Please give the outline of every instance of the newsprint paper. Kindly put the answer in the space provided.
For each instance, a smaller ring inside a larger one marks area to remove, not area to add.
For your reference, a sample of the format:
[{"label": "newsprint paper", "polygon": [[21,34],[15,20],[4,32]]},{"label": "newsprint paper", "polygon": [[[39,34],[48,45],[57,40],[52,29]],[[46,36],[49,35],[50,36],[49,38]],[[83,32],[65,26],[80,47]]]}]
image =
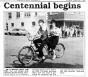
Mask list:
[{"label": "newsprint paper", "polygon": [[1,0],[0,3],[0,18],[1,24],[3,31],[4,32],[0,34],[3,36],[3,48],[1,52],[3,52],[3,56],[2,54],[3,60],[3,75],[6,76],[73,76],[78,77],[76,76],[83,77],[87,73],[86,68],[87,68],[85,62],[86,64],[86,48],[88,48],[85,44],[85,37],[87,32],[84,31],[87,30],[86,24],[87,20],[86,21],[87,15],[86,17],[87,11],[86,13],[87,8],[87,4],[85,0]]}]

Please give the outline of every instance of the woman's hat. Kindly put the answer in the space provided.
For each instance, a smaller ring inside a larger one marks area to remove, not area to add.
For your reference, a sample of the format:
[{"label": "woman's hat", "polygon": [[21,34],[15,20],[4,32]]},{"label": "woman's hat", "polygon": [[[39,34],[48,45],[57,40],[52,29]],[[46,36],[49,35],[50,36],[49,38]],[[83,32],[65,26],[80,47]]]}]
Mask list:
[{"label": "woman's hat", "polygon": [[56,23],[56,22],[53,18],[50,23],[53,24],[51,23]]}]

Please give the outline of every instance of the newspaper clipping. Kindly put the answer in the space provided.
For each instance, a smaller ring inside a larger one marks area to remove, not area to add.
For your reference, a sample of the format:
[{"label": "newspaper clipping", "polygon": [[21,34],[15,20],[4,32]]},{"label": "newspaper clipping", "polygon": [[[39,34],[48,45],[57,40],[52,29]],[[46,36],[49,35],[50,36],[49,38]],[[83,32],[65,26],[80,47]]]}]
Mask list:
[{"label": "newspaper clipping", "polygon": [[32,0],[4,0],[2,1],[3,13],[3,26],[4,46],[4,75],[7,76],[15,76],[13,75],[20,76],[85,76],[85,50],[84,44],[85,30],[84,32],[85,26],[85,9],[84,11],[85,5],[84,7],[86,1],[82,0],[56,0],[58,1],[54,0]]}]

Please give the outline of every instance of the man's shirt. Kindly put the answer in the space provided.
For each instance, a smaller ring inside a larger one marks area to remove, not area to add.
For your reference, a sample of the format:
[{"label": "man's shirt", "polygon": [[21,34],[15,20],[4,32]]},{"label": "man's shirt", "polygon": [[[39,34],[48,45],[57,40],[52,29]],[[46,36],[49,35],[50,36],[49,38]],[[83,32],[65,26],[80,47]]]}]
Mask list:
[{"label": "man's shirt", "polygon": [[43,40],[47,37],[47,30],[45,26],[42,27],[40,26],[38,33],[41,37],[42,41]]}]

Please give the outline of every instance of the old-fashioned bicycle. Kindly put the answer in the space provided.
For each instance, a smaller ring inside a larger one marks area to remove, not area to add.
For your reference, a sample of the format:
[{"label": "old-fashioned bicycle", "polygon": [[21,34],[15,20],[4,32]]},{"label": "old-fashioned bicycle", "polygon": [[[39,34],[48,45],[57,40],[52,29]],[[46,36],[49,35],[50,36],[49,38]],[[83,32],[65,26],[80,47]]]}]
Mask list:
[{"label": "old-fashioned bicycle", "polygon": [[[18,59],[21,64],[26,65],[30,64],[31,61],[36,60],[36,58],[37,58],[39,53],[37,51],[36,53],[36,48],[33,42],[34,40],[38,38],[37,36],[36,38],[36,34],[34,37],[31,35],[30,34],[27,30],[24,29],[24,30],[26,33],[27,37],[29,41],[30,42],[31,42],[30,46],[25,46],[19,51],[18,55]],[[55,48],[56,59],[57,58],[61,58],[64,54],[65,50],[65,46],[61,43],[58,43]],[[51,58],[53,53],[52,50],[52,48],[48,48],[48,46],[46,43],[43,48],[43,51],[47,53],[47,55],[45,55]],[[47,39],[49,38],[48,36]],[[39,45],[41,44],[40,42]],[[46,58],[46,59],[47,59],[48,58]]]}]

